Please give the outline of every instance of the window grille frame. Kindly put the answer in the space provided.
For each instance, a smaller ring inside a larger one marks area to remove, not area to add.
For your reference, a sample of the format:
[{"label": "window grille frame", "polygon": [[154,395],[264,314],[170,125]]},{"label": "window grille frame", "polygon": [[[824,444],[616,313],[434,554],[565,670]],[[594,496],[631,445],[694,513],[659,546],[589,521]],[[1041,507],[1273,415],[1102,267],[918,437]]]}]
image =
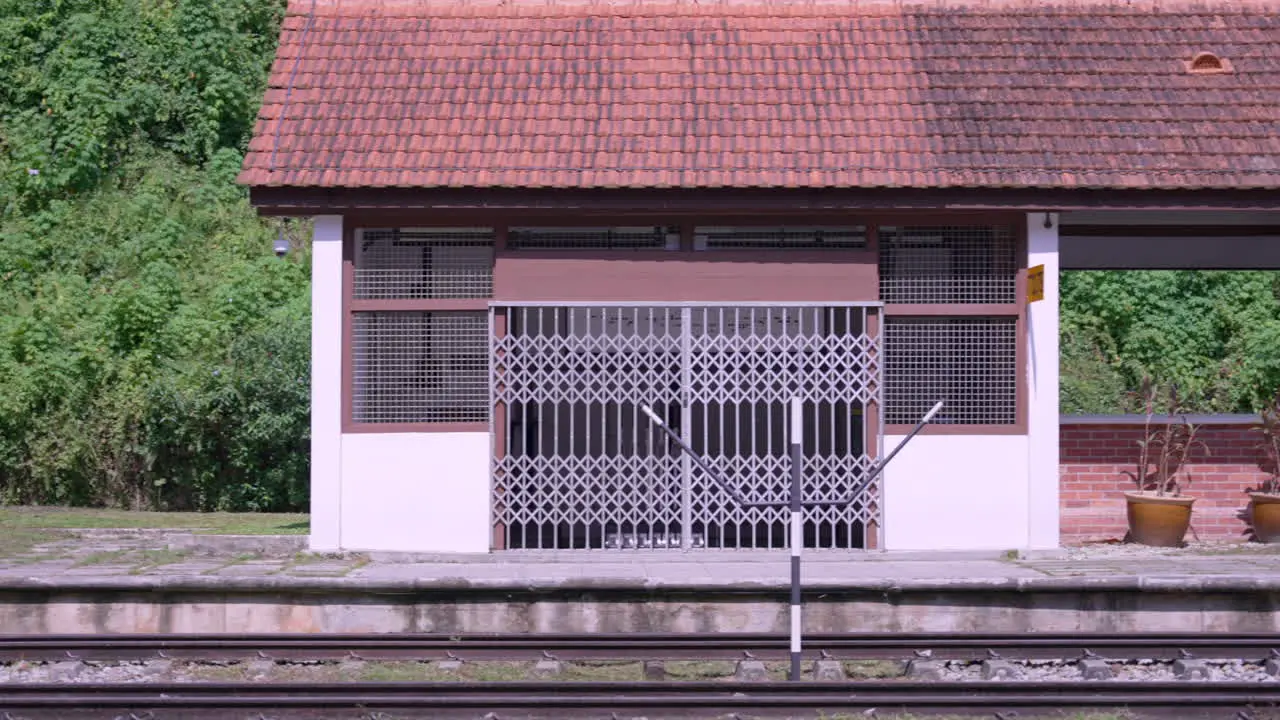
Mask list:
[{"label": "window grille frame", "polygon": [[[870,249],[870,226],[864,223],[782,223],[771,225],[726,223],[722,225],[696,224],[692,227],[693,248],[694,252],[719,254],[738,253],[780,253],[784,258],[787,254],[801,252],[828,254],[841,253],[864,253]],[[711,235],[728,235],[734,233],[761,235],[780,234],[786,236],[778,239],[778,244],[758,243],[750,242],[753,238],[745,238],[738,244],[728,244],[720,245],[709,239]],[[826,232],[840,237],[846,235],[861,236],[855,241],[838,239],[828,244],[822,244],[821,239]],[[818,242],[809,243],[797,242],[789,245],[784,242],[787,238],[797,240],[802,236],[812,234]]]},{"label": "window grille frame", "polygon": [[[1017,316],[896,316],[887,318],[883,331],[885,366],[885,421],[888,426],[910,427],[939,399],[949,401],[931,424],[938,427],[1002,427],[1016,425],[1018,408]],[[912,347],[915,352],[901,352],[906,347]],[[931,391],[941,393],[937,398],[930,396]]]},{"label": "window grille frame", "polygon": [[[342,314],[343,318],[342,337],[342,432],[350,434],[462,432],[488,432],[490,421],[488,417],[472,420],[362,421],[357,419],[356,332],[357,318],[362,315],[385,313],[427,313],[438,316],[487,314],[492,297],[492,276],[494,258],[501,247],[502,228],[491,223],[470,224],[454,221],[437,225],[372,223],[353,223],[343,229]],[[357,297],[356,276],[361,244],[365,231],[384,232],[396,230],[423,234],[438,232],[445,235],[463,233],[488,233],[492,246],[489,257],[488,291],[467,293],[468,297]],[[493,329],[490,322],[485,321],[486,334],[478,338],[473,352],[490,360],[488,356]],[[485,406],[491,414],[491,403]]]},{"label": "window grille frame", "polygon": [[[909,223],[877,226],[878,252],[879,298],[887,304],[923,307],[938,305],[961,306],[985,305],[997,308],[1017,303],[1017,272],[1019,268],[1019,246],[1017,234],[1012,226],[1000,223],[970,225]],[[890,241],[889,235],[896,236],[896,241]]]},{"label": "window grille frame", "polygon": [[[408,227],[362,227],[356,229],[354,300],[453,300],[486,299],[492,296],[493,268],[496,249],[496,231],[490,227],[442,227],[430,228]],[[411,254],[418,256],[413,264],[396,265],[394,260],[407,260]],[[487,277],[479,270],[487,264]],[[366,258],[372,262],[364,268]]]},{"label": "window grille frame", "polygon": [[[642,225],[637,221],[622,223],[597,222],[593,224],[565,223],[549,220],[542,223],[511,223],[502,228],[504,251],[522,255],[552,254],[585,255],[600,253],[625,257],[638,254],[680,252],[683,242],[683,226],[678,223],[656,221],[651,225]],[[525,244],[512,237],[525,231],[543,231],[550,235],[574,236],[581,235],[584,239],[594,234],[601,236],[606,240],[603,245],[579,244]],[[642,244],[631,245],[626,242],[613,243],[614,235],[643,237],[651,234],[643,231],[652,231],[652,238],[661,238],[661,244],[646,245]]]},{"label": "window grille frame", "polygon": [[[878,277],[883,248],[880,243],[879,230],[881,226],[904,227],[929,227],[1000,226],[1007,227],[1012,236],[1014,257],[1014,291],[1011,303],[952,302],[907,303],[885,300],[884,310],[886,327],[884,351],[886,369],[892,361],[887,326],[898,319],[911,320],[957,320],[987,318],[1012,318],[1014,327],[1013,348],[1015,375],[1013,422],[997,424],[965,423],[930,424],[920,433],[930,435],[1025,435],[1028,430],[1028,387],[1026,373],[1028,354],[1026,286],[1027,264],[1027,228],[1025,218],[1020,215],[976,218],[947,217],[893,220],[871,224],[874,239],[871,244],[875,251]],[[883,429],[884,436],[903,435],[912,430],[913,424],[889,423],[890,399],[886,393],[885,402],[886,419]],[[886,373],[886,388],[891,381]]]},{"label": "window grille frame", "polygon": [[[696,227],[853,226],[866,227],[866,247],[859,249],[835,248],[821,252],[836,263],[845,255],[873,264],[877,285],[880,273],[879,227],[948,227],[1001,225],[1009,228],[1014,238],[1016,276],[1014,302],[994,304],[936,303],[921,304],[884,302],[880,323],[888,323],[899,317],[1014,317],[1015,329],[1015,360],[1017,367],[1013,424],[955,424],[929,425],[922,432],[933,435],[1018,435],[1027,433],[1028,393],[1026,370],[1028,355],[1026,284],[1027,262],[1027,222],[1023,213],[943,214],[908,215],[887,213],[844,216],[838,219],[822,216],[801,220],[714,214],[681,220],[659,214],[621,218],[549,217],[530,222],[491,221],[476,223],[450,218],[435,222],[389,223],[379,217],[347,218],[343,228],[342,327],[342,432],[349,433],[442,432],[487,432],[491,421],[471,422],[366,423],[354,421],[353,318],[356,313],[374,311],[487,312],[495,298],[411,299],[360,299],[355,296],[354,268],[358,236],[363,229],[386,229],[394,225],[406,230],[486,229],[492,233],[494,264],[506,253],[534,255],[549,252],[543,249],[511,250],[506,245],[508,227],[586,227],[637,226],[650,221],[655,226],[681,228],[680,248],[657,251],[636,249],[589,249],[587,253],[604,253],[617,258],[671,256],[710,252],[695,247],[694,235]],[[711,252],[727,256],[742,253],[754,256],[770,255],[785,263],[785,258],[815,255],[811,247],[757,249],[719,249]],[[885,423],[880,426],[882,435],[902,435],[912,426]],[[489,326],[490,340],[501,329]],[[568,257],[580,251],[570,250],[556,256]]]}]

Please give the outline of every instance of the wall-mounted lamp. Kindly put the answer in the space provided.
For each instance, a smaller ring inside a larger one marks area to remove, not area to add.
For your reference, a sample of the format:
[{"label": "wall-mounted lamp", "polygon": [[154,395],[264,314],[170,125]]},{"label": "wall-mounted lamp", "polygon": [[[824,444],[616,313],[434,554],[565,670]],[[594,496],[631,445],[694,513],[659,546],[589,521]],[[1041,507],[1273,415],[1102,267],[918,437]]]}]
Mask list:
[{"label": "wall-mounted lamp", "polygon": [[1050,213],[1046,212],[1044,214],[1043,228],[1048,229],[1053,229],[1053,223],[1052,218]]},{"label": "wall-mounted lamp", "polygon": [[284,236],[283,232],[284,222],[281,221],[277,237],[273,243],[273,249],[276,256],[282,258],[286,256],[290,249],[290,244],[288,239]]}]

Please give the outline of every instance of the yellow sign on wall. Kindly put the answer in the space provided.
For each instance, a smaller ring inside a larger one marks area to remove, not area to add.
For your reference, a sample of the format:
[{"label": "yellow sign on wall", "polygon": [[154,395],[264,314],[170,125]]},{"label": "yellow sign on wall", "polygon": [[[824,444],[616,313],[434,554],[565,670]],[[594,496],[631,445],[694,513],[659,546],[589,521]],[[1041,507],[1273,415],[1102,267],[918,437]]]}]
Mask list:
[{"label": "yellow sign on wall", "polygon": [[1028,269],[1027,278],[1027,295],[1028,303],[1039,301],[1044,299],[1044,265],[1038,265]]}]

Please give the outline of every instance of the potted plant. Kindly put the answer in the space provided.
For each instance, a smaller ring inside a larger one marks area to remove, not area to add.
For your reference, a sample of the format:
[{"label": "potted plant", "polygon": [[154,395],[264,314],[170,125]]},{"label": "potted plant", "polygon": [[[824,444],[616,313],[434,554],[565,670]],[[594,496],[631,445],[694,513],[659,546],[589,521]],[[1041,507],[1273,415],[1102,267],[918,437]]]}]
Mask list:
[{"label": "potted plant", "polygon": [[1255,537],[1260,541],[1266,543],[1280,542],[1280,393],[1276,394],[1268,406],[1260,411],[1261,423],[1258,429],[1262,436],[1260,447],[1263,454],[1263,469],[1268,476],[1257,489],[1250,489],[1248,493],[1250,497],[1249,517]]},{"label": "potted plant", "polygon": [[1176,386],[1169,387],[1167,414],[1162,420],[1156,421],[1159,387],[1147,377],[1142,382],[1140,395],[1146,420],[1143,439],[1138,441],[1139,449],[1134,472],[1125,471],[1138,488],[1126,494],[1129,539],[1140,544],[1164,547],[1180,546],[1189,526],[1195,499],[1182,494],[1184,479],[1189,481],[1184,467],[1197,447],[1204,447],[1197,438],[1198,428],[1187,421]]}]

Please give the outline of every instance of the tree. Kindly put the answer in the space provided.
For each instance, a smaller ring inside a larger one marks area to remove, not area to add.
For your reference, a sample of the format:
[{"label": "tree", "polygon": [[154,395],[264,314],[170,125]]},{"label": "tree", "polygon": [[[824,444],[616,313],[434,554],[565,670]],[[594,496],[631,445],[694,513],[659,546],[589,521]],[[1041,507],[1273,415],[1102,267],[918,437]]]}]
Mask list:
[{"label": "tree", "polygon": [[1280,387],[1280,344],[1280,305],[1276,293],[1280,274],[1270,272],[1180,271],[1104,272],[1064,272],[1061,284],[1063,395],[1064,412],[1125,412],[1124,392],[1136,390],[1146,374],[1177,386],[1191,407],[1200,412],[1254,412]]}]

